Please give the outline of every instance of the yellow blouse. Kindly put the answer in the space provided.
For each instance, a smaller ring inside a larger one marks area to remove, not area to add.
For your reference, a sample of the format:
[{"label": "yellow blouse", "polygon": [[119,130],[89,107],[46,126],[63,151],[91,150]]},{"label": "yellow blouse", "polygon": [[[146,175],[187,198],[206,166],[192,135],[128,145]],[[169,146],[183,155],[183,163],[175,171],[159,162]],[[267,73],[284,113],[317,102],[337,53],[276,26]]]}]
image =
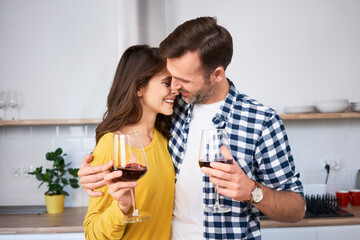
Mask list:
[{"label": "yellow blouse", "polygon": [[[96,190],[103,192],[103,196],[89,199],[88,211],[84,223],[85,233],[86,239],[130,239],[134,240],[147,239],[170,239],[171,220],[172,216],[174,193],[175,176],[174,167],[169,153],[167,147],[167,141],[165,137],[155,129],[153,138],[150,144],[144,147],[148,162],[148,170],[144,176],[138,180],[138,185],[135,190],[137,205],[139,211],[146,211],[151,213],[151,217],[143,222],[137,223],[124,223],[122,220],[124,216],[117,203],[108,192],[107,185]],[[94,159],[91,164],[95,166],[108,162],[111,158],[113,135],[112,133],[107,133],[101,138],[93,152]]]}]

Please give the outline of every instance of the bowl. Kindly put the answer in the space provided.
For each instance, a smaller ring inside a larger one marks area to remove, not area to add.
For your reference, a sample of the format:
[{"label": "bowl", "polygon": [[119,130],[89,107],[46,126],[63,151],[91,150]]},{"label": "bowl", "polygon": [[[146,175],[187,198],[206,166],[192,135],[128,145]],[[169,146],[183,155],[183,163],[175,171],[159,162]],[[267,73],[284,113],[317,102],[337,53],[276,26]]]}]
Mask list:
[{"label": "bowl", "polygon": [[353,102],[352,101],[351,106],[352,111],[356,112],[360,112],[360,102]]},{"label": "bowl", "polygon": [[327,100],[315,101],[314,103],[317,110],[322,113],[332,113],[345,112],[349,107],[349,101],[346,99],[338,99],[336,100]]},{"label": "bowl", "polygon": [[285,107],[285,113],[289,114],[304,113],[311,113],[315,111],[315,106],[289,106]]}]

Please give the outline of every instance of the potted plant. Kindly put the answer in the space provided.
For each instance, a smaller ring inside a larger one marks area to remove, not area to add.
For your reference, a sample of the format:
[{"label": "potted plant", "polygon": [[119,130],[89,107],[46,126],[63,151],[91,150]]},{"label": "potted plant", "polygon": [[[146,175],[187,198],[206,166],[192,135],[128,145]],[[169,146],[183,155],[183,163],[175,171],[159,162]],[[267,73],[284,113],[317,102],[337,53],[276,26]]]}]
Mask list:
[{"label": "potted plant", "polygon": [[78,179],[78,168],[66,168],[72,163],[65,164],[64,158],[67,154],[62,152],[64,151],[60,148],[57,148],[54,152],[50,152],[46,153],[46,159],[53,162],[52,164],[52,168],[46,169],[43,174],[43,166],[37,167],[35,171],[27,173],[36,176],[37,180],[42,181],[38,187],[47,182],[48,189],[45,193],[45,199],[46,203],[47,211],[50,214],[62,213],[64,210],[65,196],[69,196],[68,192],[64,191],[65,186],[69,185],[73,188],[79,188],[77,177]]}]

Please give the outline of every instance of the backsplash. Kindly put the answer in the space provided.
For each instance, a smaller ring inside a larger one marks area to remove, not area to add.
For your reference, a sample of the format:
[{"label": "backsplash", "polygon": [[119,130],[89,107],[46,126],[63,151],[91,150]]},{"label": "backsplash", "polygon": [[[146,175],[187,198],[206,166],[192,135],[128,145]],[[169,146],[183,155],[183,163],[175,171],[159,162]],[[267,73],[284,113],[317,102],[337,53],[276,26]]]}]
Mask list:
[{"label": "backsplash", "polygon": [[[0,205],[45,205],[43,194],[47,186],[37,187],[41,183],[32,176],[27,176],[23,173],[30,167],[46,166],[45,153],[60,147],[67,153],[66,162],[72,162],[71,167],[79,167],[85,154],[91,152],[95,145],[95,131],[96,125],[89,125],[34,126],[22,126],[0,127]],[[338,170],[331,168],[326,192],[333,193],[339,189],[350,189],[355,188],[356,174],[360,166],[360,119],[338,119],[336,120],[299,120],[284,121],[297,168],[301,175],[301,179],[304,184],[324,184],[326,179],[325,160],[331,161],[336,160],[340,161]],[[71,194],[66,199],[65,206],[87,206],[88,198],[81,188],[73,189],[69,187],[65,189]]]},{"label": "backsplash", "polygon": [[[63,125],[59,126],[20,126],[0,127],[0,188],[2,189],[0,197],[0,205],[45,205],[44,195],[47,188],[45,183],[38,189],[39,181],[32,175],[27,175],[23,172],[31,167],[34,169],[39,166],[50,167],[52,163],[45,159],[45,154],[50,151],[53,151],[60,146],[67,155],[65,158],[66,163],[72,162],[71,167],[80,167],[83,156],[87,153],[92,152],[95,145],[95,131],[96,125]],[[67,186],[65,189],[71,195],[66,198],[65,206],[87,206],[88,198],[81,188],[73,189]]]}]

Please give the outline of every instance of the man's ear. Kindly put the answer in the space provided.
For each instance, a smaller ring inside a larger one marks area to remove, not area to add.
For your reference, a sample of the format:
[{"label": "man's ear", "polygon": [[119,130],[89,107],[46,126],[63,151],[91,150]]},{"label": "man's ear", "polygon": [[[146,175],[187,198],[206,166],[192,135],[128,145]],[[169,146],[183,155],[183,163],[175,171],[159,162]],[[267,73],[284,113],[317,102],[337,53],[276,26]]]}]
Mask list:
[{"label": "man's ear", "polygon": [[224,68],[221,66],[217,67],[213,72],[213,74],[215,81],[215,82],[219,82],[224,78],[225,74]]}]

